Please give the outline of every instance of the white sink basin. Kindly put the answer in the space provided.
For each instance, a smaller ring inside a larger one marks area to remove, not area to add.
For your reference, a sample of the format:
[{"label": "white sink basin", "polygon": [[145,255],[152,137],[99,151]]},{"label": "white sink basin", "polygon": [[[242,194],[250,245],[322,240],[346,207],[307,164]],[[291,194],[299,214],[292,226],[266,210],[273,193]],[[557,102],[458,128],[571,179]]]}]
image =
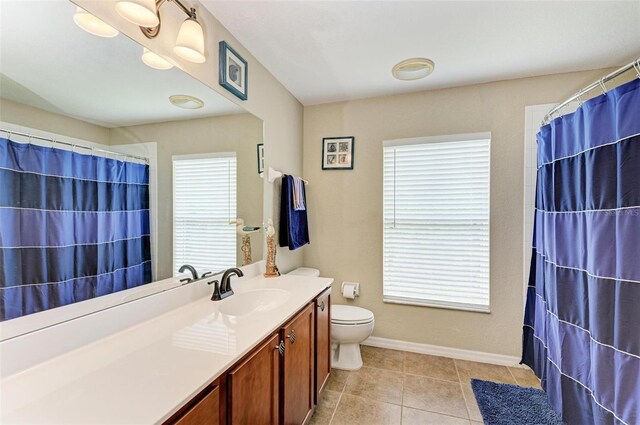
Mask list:
[{"label": "white sink basin", "polygon": [[290,298],[290,292],[282,289],[268,288],[270,289],[261,289],[253,290],[241,293],[237,293],[222,301],[219,308],[220,313],[232,316],[241,316],[255,312],[264,312],[272,310],[284,304]]}]

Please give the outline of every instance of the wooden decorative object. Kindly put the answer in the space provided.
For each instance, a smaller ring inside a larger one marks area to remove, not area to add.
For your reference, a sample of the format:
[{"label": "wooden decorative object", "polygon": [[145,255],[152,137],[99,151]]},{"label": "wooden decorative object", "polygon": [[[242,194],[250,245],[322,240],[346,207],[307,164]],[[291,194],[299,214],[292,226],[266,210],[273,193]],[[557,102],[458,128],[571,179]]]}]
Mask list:
[{"label": "wooden decorative object", "polygon": [[275,259],[276,259],[276,244],[274,236],[275,234],[275,230],[272,219],[269,218],[267,228],[267,247],[266,270],[264,276],[268,278],[280,276],[280,273],[277,267]]}]

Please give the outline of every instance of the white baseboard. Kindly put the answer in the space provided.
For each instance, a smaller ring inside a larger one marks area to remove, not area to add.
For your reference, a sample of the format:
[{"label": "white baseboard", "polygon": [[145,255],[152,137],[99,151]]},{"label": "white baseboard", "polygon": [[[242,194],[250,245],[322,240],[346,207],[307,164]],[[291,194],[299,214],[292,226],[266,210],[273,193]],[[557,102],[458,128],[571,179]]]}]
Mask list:
[{"label": "white baseboard", "polygon": [[448,357],[456,359],[488,363],[513,367],[524,367],[519,364],[520,357],[497,354],[476,351],[411,342],[371,336],[361,344],[375,347],[391,349],[431,355]]}]

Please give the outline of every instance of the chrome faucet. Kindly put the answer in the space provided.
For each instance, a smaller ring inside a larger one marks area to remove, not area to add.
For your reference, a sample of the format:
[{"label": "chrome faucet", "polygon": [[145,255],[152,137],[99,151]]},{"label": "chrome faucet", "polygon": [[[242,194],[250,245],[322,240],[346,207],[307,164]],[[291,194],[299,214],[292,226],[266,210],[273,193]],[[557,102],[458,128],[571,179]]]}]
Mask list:
[{"label": "chrome faucet", "polygon": [[243,272],[238,268],[230,268],[224,272],[220,283],[216,280],[217,281],[208,282],[208,284],[214,284],[214,291],[211,300],[214,301],[218,301],[223,299],[234,294],[230,284],[230,279],[233,274],[239,277],[243,277]]},{"label": "chrome faucet", "polygon": [[189,270],[191,273],[193,277],[192,279],[190,278],[181,279],[180,282],[184,282],[188,283],[192,281],[193,280],[194,281],[198,279],[198,274],[196,270],[193,266],[187,264],[180,266],[179,273],[183,273],[186,271],[184,270]]}]

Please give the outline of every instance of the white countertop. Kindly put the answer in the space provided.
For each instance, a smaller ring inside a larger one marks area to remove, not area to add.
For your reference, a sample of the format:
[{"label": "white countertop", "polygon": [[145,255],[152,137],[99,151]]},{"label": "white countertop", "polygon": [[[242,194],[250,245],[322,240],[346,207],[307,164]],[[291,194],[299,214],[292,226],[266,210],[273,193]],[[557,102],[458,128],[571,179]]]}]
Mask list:
[{"label": "white countertop", "polygon": [[289,291],[291,295],[284,303],[271,311],[250,313],[244,316],[232,316],[221,314],[217,309],[234,295],[220,302],[210,302],[210,295],[160,316],[45,362],[0,381],[0,424],[142,424],[161,423],[197,394],[331,284],[333,279],[284,275],[277,278],[266,279],[261,276],[241,279],[232,278],[232,286],[236,294],[262,288],[279,288]]}]

